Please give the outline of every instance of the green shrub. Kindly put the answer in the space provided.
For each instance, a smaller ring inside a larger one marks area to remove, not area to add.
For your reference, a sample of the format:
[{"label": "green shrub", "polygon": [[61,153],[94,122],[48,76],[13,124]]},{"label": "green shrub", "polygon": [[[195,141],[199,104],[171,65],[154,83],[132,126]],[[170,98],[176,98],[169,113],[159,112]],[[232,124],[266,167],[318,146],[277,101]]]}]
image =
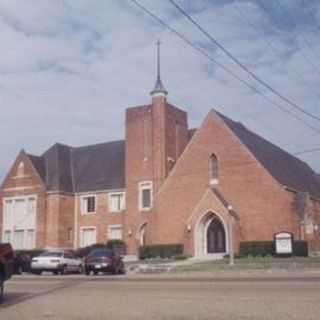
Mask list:
[{"label": "green shrub", "polygon": [[187,255],[180,254],[180,255],[173,256],[173,259],[176,260],[186,260],[190,257]]},{"label": "green shrub", "polygon": [[118,255],[125,255],[126,253],[126,245],[124,241],[120,239],[110,239],[112,240],[108,240],[107,245],[106,243],[107,248],[113,249]]},{"label": "green shrub", "polygon": [[105,244],[101,244],[97,243],[86,247],[76,249],[74,252],[74,255],[79,258],[82,258],[88,255],[92,250],[100,248],[106,248],[106,246]]},{"label": "green shrub", "polygon": [[246,241],[240,243],[240,248],[239,253],[240,255],[249,256],[247,255],[256,256],[262,256],[273,255],[274,253],[274,248],[273,241]]},{"label": "green shrub", "polygon": [[[255,257],[260,256],[264,257],[266,256],[275,255],[274,241],[247,241],[245,242],[241,242],[240,245],[240,249],[239,251],[240,255],[249,256],[253,256]],[[298,256],[308,256],[308,245],[307,241],[296,240],[298,241],[293,241],[293,254],[291,255]]]},{"label": "green shrub", "polygon": [[[234,253],[234,258],[237,259],[245,258],[246,256],[243,254],[238,253]],[[230,259],[230,255],[228,254],[226,254],[222,257],[225,259]]]},{"label": "green shrub", "polygon": [[110,248],[112,249],[114,245],[125,245],[125,242],[121,239],[110,239],[112,240],[108,240],[106,246],[108,247],[106,248]]},{"label": "green shrub", "polygon": [[160,257],[161,258],[169,258],[183,254],[183,245],[181,244],[161,244],[157,245],[152,245],[140,246],[139,249],[139,259],[147,259]]},{"label": "green shrub", "polygon": [[308,242],[306,241],[298,240],[293,242],[293,254],[296,256],[308,256]]}]

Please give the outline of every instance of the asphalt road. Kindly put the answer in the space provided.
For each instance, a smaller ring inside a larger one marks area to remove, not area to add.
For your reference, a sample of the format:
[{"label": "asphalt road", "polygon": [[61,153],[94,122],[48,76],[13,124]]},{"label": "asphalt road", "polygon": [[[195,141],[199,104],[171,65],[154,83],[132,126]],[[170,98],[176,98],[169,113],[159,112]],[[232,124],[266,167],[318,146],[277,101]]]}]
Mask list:
[{"label": "asphalt road", "polygon": [[270,277],[266,278],[254,277],[234,277],[230,278],[216,277],[197,277],[135,276],[64,276],[39,276],[23,275],[14,277],[6,283],[5,301],[0,308],[0,320],[24,320],[33,319],[76,320],[101,319],[105,320],[116,319],[173,319],[208,319],[212,320],[229,319],[291,319],[320,319],[320,277]]}]

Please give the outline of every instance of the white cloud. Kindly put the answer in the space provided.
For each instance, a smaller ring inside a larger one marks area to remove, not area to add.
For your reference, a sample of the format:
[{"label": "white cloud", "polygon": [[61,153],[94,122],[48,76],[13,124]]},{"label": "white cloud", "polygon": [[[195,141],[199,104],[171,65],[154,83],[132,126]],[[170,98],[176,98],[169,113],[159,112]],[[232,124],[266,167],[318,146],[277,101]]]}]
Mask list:
[{"label": "white cloud", "polygon": [[[57,141],[76,146],[124,138],[124,112],[126,107],[150,102],[149,94],[155,82],[155,43],[158,38],[162,38],[162,77],[172,103],[188,111],[191,128],[197,126],[210,107],[214,108],[232,118],[243,123],[256,132],[280,145],[314,133],[272,105],[251,90],[228,75],[143,12],[130,1],[74,0],[37,0],[15,1],[0,0],[0,133],[3,138],[0,143],[0,178],[4,176],[20,148],[25,148],[29,153],[40,154]],[[306,53],[311,53],[299,37],[297,46],[288,37],[288,30],[278,30],[256,1],[236,1],[237,5],[259,28],[265,39],[257,34],[230,2],[179,1],[204,27],[245,64],[280,91],[307,108],[311,112],[318,114],[318,98],[319,76],[305,60],[298,47],[303,47]],[[139,0],[170,25],[206,49],[208,53],[245,79],[251,79],[216,48],[177,11],[166,1]],[[292,151],[317,147],[317,136],[283,146]],[[306,23],[301,16],[304,31],[316,51],[320,52],[315,25]],[[304,158],[319,171],[320,167],[316,154],[306,154]],[[299,17],[300,15],[288,1],[282,4]],[[303,119],[318,127],[318,123],[300,114]],[[319,5],[312,3],[314,13],[319,14]],[[276,51],[268,48],[265,38],[275,47]]]}]

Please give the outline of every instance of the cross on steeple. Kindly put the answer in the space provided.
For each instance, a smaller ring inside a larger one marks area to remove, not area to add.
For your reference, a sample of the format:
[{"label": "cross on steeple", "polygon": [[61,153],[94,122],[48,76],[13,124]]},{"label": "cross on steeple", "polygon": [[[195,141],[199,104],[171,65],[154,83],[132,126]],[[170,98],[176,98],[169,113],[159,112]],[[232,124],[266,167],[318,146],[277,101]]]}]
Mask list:
[{"label": "cross on steeple", "polygon": [[160,48],[161,42],[159,39],[156,44],[157,46],[157,78],[156,82],[155,87],[151,93],[151,95],[158,94],[162,94],[167,95],[168,93],[164,87],[161,80],[160,67]]}]

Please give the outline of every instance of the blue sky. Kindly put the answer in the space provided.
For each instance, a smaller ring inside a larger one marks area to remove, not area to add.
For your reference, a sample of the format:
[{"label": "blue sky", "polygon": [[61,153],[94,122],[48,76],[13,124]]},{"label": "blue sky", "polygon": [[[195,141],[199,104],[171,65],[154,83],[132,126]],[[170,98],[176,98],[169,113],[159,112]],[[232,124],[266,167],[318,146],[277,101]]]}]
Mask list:
[{"label": "blue sky", "polygon": [[[39,155],[56,142],[78,146],[124,138],[124,112],[127,107],[149,103],[156,76],[156,41],[160,38],[162,42],[162,80],[169,93],[168,99],[172,103],[188,111],[190,128],[198,126],[209,109],[213,108],[235,120],[241,122],[251,130],[292,153],[319,147],[320,123],[291,108],[254,81],[199,31],[167,0],[137,0],[163,20],[243,79],[249,81],[265,94],[306,122],[307,126],[279,109],[246,86],[226,73],[143,12],[129,0],[0,0],[0,136],[0,181],[3,179],[21,148],[32,154]],[[198,1],[175,0],[203,27],[246,66],[274,88],[311,113],[320,116],[319,104],[320,68],[320,2],[315,0],[258,0]],[[298,155],[320,173],[320,151]]]}]

